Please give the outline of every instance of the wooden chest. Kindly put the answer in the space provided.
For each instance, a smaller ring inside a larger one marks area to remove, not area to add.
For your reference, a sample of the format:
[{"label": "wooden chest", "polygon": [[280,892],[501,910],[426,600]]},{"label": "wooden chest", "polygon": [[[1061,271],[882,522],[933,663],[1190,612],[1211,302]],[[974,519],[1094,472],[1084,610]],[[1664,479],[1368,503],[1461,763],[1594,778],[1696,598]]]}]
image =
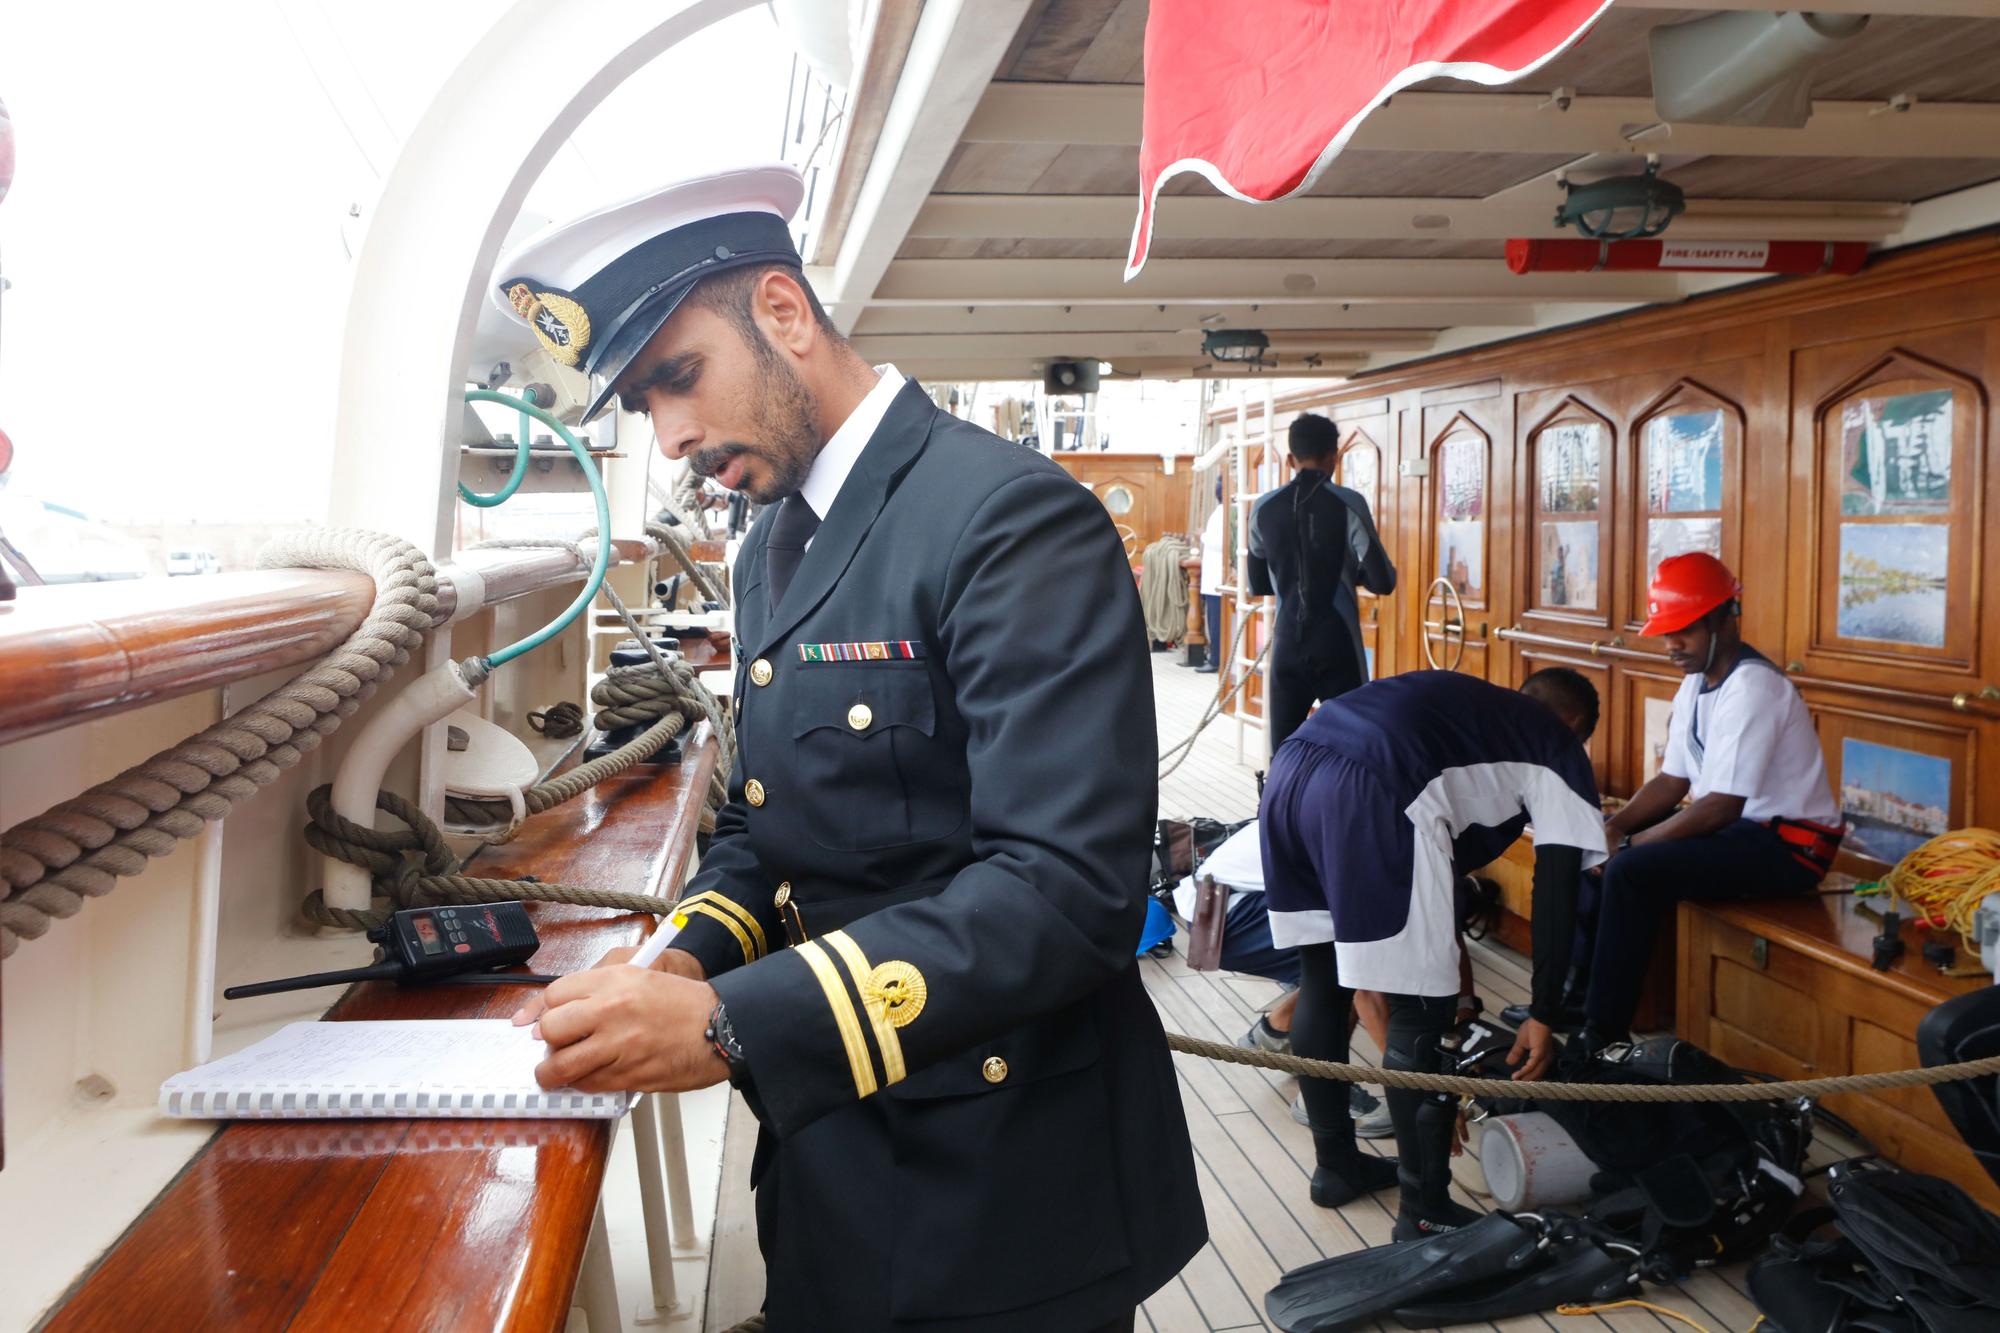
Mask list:
[{"label": "wooden chest", "polygon": [[[1982,986],[1991,978],[1946,978],[1921,959],[1922,931],[1904,925],[1905,953],[1888,971],[1870,967],[1870,942],[1880,927],[1846,895],[1774,902],[1686,903],[1680,906],[1679,1034],[1730,1063],[1788,1079],[1913,1068],[1919,1064],[1914,1036],[1918,1022],[1936,1003]],[[1926,1087],[1831,1098],[1826,1108],[1852,1122],[1884,1156],[1905,1166],[1952,1179],[1990,1207],[2000,1206],[2000,1189],[1977,1164]]]}]

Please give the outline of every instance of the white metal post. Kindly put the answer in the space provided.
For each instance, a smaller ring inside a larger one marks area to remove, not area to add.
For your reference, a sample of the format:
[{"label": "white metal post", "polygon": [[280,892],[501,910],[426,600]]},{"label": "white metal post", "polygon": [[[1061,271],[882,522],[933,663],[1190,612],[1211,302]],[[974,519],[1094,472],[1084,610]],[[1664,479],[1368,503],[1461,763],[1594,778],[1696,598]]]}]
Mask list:
[{"label": "white metal post", "polygon": [[[663,1162],[658,1128],[657,1105],[661,1100],[672,1100],[673,1094],[642,1094],[633,1104],[632,1126],[634,1148],[652,1290],[652,1305],[656,1311],[672,1311],[678,1304],[662,1171]],[[680,1162],[680,1175],[685,1179],[685,1161]]]},{"label": "white metal post", "polygon": [[576,1302],[584,1310],[590,1333],[623,1333],[623,1320],[616,1291],[615,1274],[601,1197],[594,1214],[578,1279]]},{"label": "white metal post", "polygon": [[[1230,688],[1237,689],[1238,682],[1248,678],[1242,663],[1250,641],[1247,625],[1251,604],[1247,589],[1248,571],[1249,520],[1254,496],[1248,494],[1247,446],[1248,442],[1247,403],[1243,384],[1236,384],[1237,426],[1234,463],[1235,486],[1234,491],[1237,542],[1235,556],[1236,616],[1231,641],[1244,644],[1242,649],[1230,655],[1227,669]],[[1243,763],[1245,744],[1244,698],[1240,690],[1235,694],[1236,740],[1236,762]]]}]

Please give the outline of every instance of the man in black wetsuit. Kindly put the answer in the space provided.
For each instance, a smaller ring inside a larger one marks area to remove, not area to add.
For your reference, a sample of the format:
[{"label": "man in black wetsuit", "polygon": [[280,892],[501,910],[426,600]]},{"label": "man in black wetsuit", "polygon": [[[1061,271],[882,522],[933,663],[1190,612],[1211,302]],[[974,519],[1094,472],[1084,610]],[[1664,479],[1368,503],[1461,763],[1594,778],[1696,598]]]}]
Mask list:
[{"label": "man in black wetsuit", "polygon": [[1254,595],[1277,595],[1278,603],[1269,671],[1268,733],[1272,754],[1304,720],[1313,706],[1363,684],[1368,676],[1355,592],[1356,584],[1381,596],[1394,590],[1397,573],[1377,534],[1367,501],[1360,493],[1333,483],[1339,434],[1331,419],[1303,413],[1289,425],[1289,452],[1298,470],[1291,482],[1258,498],[1249,520],[1249,588]]}]

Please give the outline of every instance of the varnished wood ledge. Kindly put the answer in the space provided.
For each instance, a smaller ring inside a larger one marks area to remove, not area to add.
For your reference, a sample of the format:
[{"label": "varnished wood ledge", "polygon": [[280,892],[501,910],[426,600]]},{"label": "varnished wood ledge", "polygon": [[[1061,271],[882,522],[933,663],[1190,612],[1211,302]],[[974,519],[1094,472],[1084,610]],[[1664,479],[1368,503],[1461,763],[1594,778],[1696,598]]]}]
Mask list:
[{"label": "varnished wood ledge", "polygon": [[[16,601],[0,604],[0,744],[312,661],[334,648],[361,623],[373,601],[373,584],[364,574],[282,569],[174,579],[162,578],[20,589]],[[466,566],[480,574],[486,606],[579,579],[584,570],[569,552],[524,550],[467,553]],[[450,565],[440,572],[439,625],[457,616],[460,600]],[[615,563],[648,558],[650,542],[614,541]]]}]

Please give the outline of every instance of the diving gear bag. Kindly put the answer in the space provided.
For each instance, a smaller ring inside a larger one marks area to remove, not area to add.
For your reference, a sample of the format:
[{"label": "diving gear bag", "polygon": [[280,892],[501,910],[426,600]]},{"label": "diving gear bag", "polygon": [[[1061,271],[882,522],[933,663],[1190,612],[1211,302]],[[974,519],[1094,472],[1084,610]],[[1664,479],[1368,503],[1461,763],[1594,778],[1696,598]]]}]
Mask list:
[{"label": "diving gear bag", "polygon": [[[1842,1162],[1829,1171],[1827,1192],[1837,1233],[1823,1238],[1778,1238],[1772,1255],[1754,1265],[1749,1276],[1750,1292],[1775,1333],[1820,1333],[1828,1328],[1875,1333],[1971,1333],[2000,1327],[2000,1220],[1950,1181],[1874,1162]],[[1827,1212],[1807,1216],[1808,1223],[1828,1220]]]}]

